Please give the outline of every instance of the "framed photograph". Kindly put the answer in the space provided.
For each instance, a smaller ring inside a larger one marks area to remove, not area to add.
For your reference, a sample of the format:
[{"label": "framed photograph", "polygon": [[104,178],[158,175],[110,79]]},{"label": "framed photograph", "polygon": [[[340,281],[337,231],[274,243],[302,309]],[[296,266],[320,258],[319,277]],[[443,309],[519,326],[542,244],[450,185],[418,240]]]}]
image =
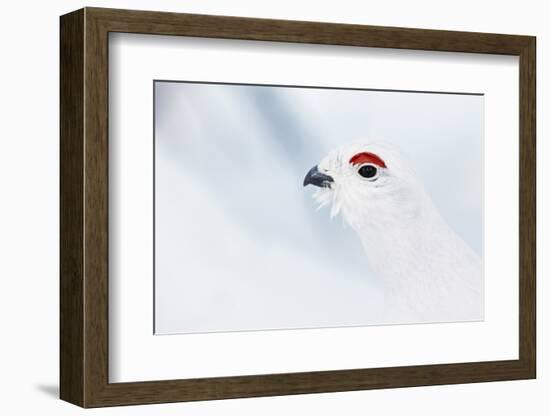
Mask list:
[{"label": "framed photograph", "polygon": [[60,398],[83,407],[92,407],[526,379],[536,378],[535,296],[536,200],[535,183],[535,37],[92,8],[84,8],[61,17],[61,137]]}]

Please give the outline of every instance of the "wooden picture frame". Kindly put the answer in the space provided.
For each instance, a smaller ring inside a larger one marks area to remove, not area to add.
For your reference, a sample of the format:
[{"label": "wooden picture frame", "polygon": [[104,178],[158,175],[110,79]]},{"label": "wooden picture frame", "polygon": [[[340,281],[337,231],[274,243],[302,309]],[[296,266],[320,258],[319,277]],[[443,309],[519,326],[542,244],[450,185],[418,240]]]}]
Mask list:
[{"label": "wooden picture frame", "polygon": [[[60,395],[62,399],[83,407],[91,407],[344,391],[536,378],[535,278],[536,252],[535,50],[535,37],[524,36],[428,30],[246,18],[91,8],[86,8],[61,16],[60,63],[61,74],[60,109],[61,160],[60,271]],[[111,32],[288,42],[492,54],[514,55],[519,57],[520,180],[519,327],[519,359],[515,360],[296,373],[121,383],[110,383],[108,377],[108,139],[108,36]]]}]

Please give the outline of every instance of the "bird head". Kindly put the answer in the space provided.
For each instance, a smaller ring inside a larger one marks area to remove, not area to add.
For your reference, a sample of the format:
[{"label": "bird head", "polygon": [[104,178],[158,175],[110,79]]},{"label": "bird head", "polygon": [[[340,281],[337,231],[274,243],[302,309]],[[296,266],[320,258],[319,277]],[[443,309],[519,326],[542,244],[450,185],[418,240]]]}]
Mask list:
[{"label": "bird head", "polygon": [[333,150],[305,175],[303,186],[311,185],[319,187],[313,196],[320,206],[331,205],[331,218],[341,213],[346,222],[356,229],[371,225],[380,225],[413,218],[419,215],[425,198],[425,194],[411,169],[397,149],[385,144],[365,143],[359,142]]}]

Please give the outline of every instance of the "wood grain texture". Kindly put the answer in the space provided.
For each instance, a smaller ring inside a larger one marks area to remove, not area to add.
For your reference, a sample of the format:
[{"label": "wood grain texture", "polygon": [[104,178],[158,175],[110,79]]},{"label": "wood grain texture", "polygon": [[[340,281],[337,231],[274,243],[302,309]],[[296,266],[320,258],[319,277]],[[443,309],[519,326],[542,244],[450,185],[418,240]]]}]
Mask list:
[{"label": "wood grain texture", "polygon": [[84,80],[83,76],[84,60],[84,12],[80,10],[63,18],[60,23],[60,182],[60,398],[79,405],[84,405],[83,379],[85,372],[83,355],[84,345],[84,321],[83,306],[84,302],[83,275],[84,236],[83,229],[83,199],[84,193],[83,180],[84,160],[83,156],[84,120],[83,108],[84,102]]},{"label": "wood grain texture", "polygon": [[[524,36],[443,31],[213,16],[90,8],[86,8],[61,17],[61,398],[84,407],[90,407],[310,393],[534,378],[536,373],[535,295],[536,196],[535,191],[535,38]],[[458,52],[516,55],[520,58],[520,267],[519,273],[520,313],[519,360],[333,371],[125,383],[108,383],[108,60],[108,32],[116,32],[341,45]]]},{"label": "wood grain texture", "polygon": [[530,38],[525,36],[433,30],[312,22],[188,14],[142,11],[132,11],[111,9],[87,8],[86,10],[108,31],[117,32],[236,39],[356,46],[363,46],[408,49],[497,54],[519,54],[528,43]]},{"label": "wood grain texture", "polygon": [[534,37],[523,50],[520,55],[520,101],[519,105],[520,123],[520,141],[519,145],[520,161],[520,170],[519,191],[520,195],[519,220],[519,231],[520,237],[519,252],[519,275],[520,287],[519,293],[520,315],[519,319],[520,359],[529,370],[531,377],[536,378],[536,41]]},{"label": "wood grain texture", "polygon": [[96,401],[108,379],[108,199],[108,33],[99,26],[100,22],[85,10],[85,49],[84,54],[86,65],[84,69],[85,88],[84,95],[85,104],[84,151],[85,166],[84,175],[84,184],[85,188],[84,203],[85,218],[84,223],[85,245],[84,270],[85,275],[84,284],[86,298],[84,306],[85,318],[85,355],[86,371],[84,380],[85,407]]}]

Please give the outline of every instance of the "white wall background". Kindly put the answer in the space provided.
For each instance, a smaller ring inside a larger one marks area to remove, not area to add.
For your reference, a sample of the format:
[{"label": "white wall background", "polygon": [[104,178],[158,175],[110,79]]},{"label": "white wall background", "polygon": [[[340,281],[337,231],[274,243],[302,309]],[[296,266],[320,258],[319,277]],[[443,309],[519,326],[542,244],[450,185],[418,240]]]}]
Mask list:
[{"label": "white wall background", "polygon": [[0,388],[3,393],[0,408],[3,414],[25,414],[35,412],[60,415],[77,414],[83,410],[57,400],[58,370],[58,45],[58,16],[84,5],[307,20],[537,35],[538,39],[538,65],[539,257],[538,283],[539,327],[539,380],[330,394],[148,406],[88,411],[89,414],[187,414],[200,415],[308,413],[325,414],[387,414],[458,415],[474,413],[543,415],[547,413],[550,403],[547,392],[550,387],[550,365],[543,351],[546,335],[541,329],[549,313],[543,304],[550,296],[545,286],[542,266],[543,240],[550,230],[541,218],[547,195],[542,193],[548,170],[541,167],[550,160],[550,146],[545,145],[543,126],[544,104],[550,93],[546,88],[545,61],[550,54],[550,34],[544,2],[464,1],[459,2],[415,1],[362,2],[347,0],[325,2],[267,1],[235,0],[223,2],[211,0],[195,1],[78,1],[56,0],[48,2],[7,2],[2,11],[1,33],[3,57],[0,68],[2,85],[1,96],[2,148],[0,154],[0,187],[3,196],[0,208],[0,275],[6,284],[0,295],[0,314],[3,332],[0,347]]}]

